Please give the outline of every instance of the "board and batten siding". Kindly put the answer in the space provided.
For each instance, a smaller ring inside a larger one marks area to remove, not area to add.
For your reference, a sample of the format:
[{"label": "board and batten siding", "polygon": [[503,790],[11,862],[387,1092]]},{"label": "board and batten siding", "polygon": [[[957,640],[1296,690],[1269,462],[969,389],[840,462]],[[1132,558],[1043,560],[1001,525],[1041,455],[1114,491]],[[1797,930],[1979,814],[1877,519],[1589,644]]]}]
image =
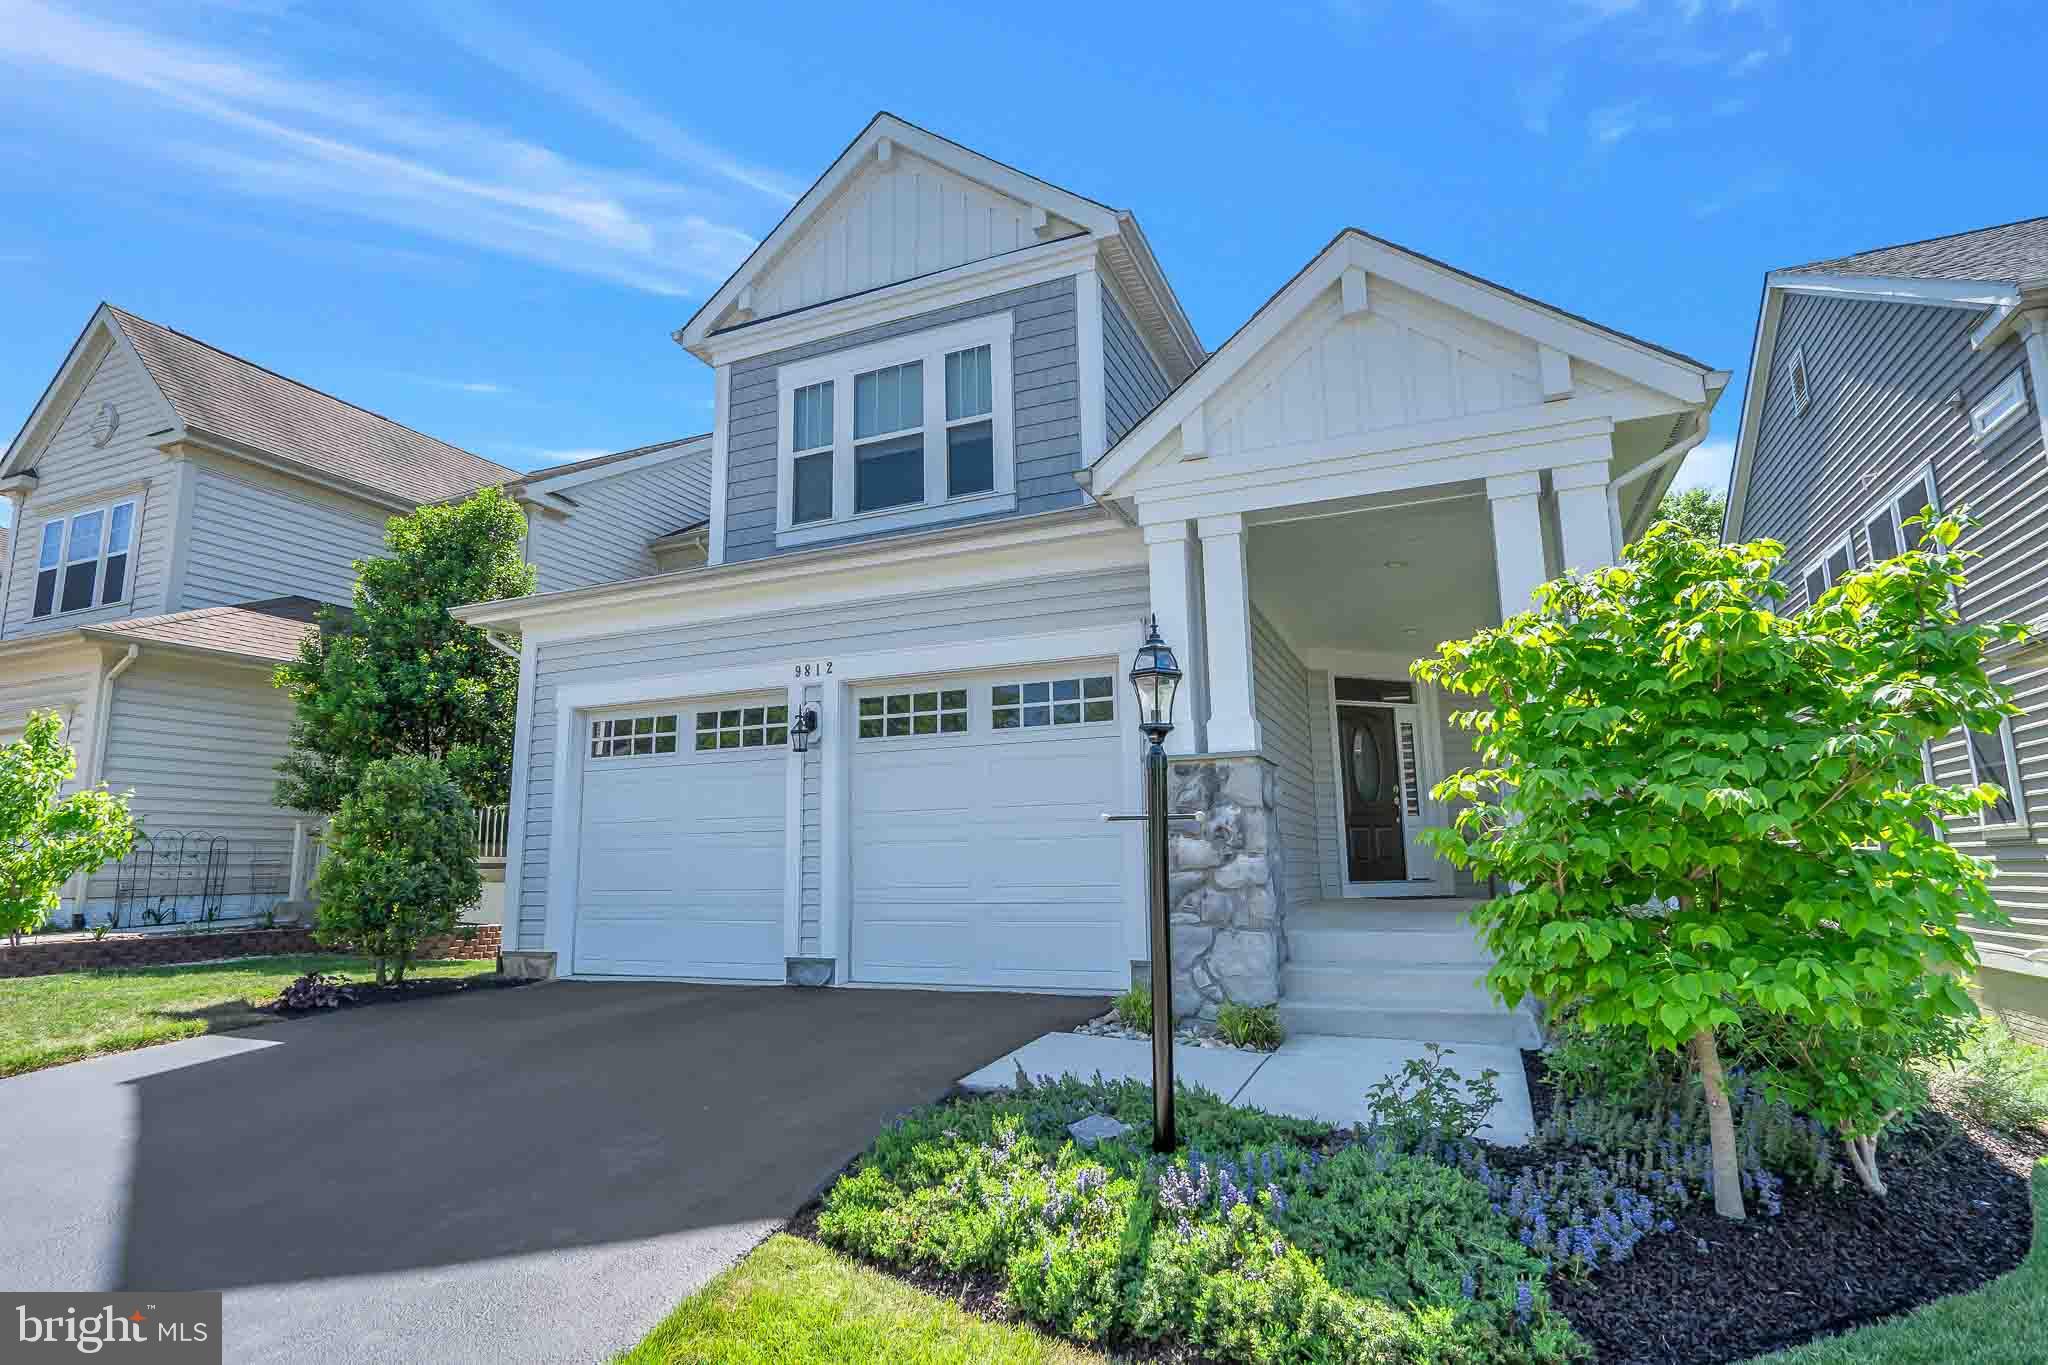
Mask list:
[{"label": "board and batten siding", "polygon": [[[156,445],[175,424],[175,417],[143,369],[126,348],[117,344],[106,349],[46,446],[35,456],[36,488],[25,500],[9,541],[3,637],[11,639],[162,612],[169,550],[177,516],[179,465],[165,456]],[[31,619],[43,525],[50,519],[133,497],[140,519],[131,566],[132,589],[127,603]],[[91,435],[92,422],[104,402],[114,405],[120,423],[106,447],[94,447]]]},{"label": "board and batten siding", "polygon": [[1172,390],[1172,384],[1146,344],[1115,291],[1106,280],[1101,284],[1103,340],[1105,421],[1108,444],[1114,445]]},{"label": "board and batten siding", "polygon": [[[133,790],[130,808],[150,833],[201,831],[228,837],[228,895],[247,894],[251,861],[268,861],[288,876],[294,822],[304,817],[273,802],[277,765],[286,757],[293,706],[288,696],[273,686],[269,670],[145,652],[113,684],[103,779],[114,792]],[[110,865],[89,882],[88,899],[113,896],[116,870]]]},{"label": "board and batten siding", "polygon": [[[1080,418],[1075,280],[1071,277],[1028,286],[735,363],[729,373],[724,558],[731,563],[774,554],[778,500],[778,372],[780,366],[997,313],[1011,312],[1014,325],[1011,343],[1016,516],[1081,505],[1086,497],[1072,479],[1080,463]],[[840,544],[873,537],[852,529]]]},{"label": "board and batten siding", "polygon": [[1273,835],[1283,854],[1281,890],[1285,906],[1299,906],[1318,899],[1316,812],[1309,674],[1293,650],[1262,613],[1252,611],[1254,705],[1261,731],[1262,754],[1275,764],[1276,785]]},{"label": "board and batten siding", "polygon": [[[1959,604],[1968,620],[2028,622],[2048,614],[2048,454],[2043,451],[2036,393],[2018,340],[1973,351],[1969,335],[1985,318],[1980,309],[1789,294],[1783,302],[1741,531],[1744,539],[1773,538],[1788,546],[1782,575],[1792,588],[1791,607],[1804,606],[1803,569],[1846,533],[1858,567],[1872,563],[1864,519],[1902,484],[1930,465],[1942,509],[1966,507],[1980,525],[1967,533],[1962,546],[1978,553]],[[1992,894],[2015,924],[1972,927],[1980,948],[1997,955],[2048,951],[2048,701],[2048,669],[2036,658],[2003,661],[1990,671],[2026,711],[2011,726],[2033,837],[1987,841],[1974,821],[1951,821],[1950,842],[1995,864]],[[1980,444],[1969,426],[1969,409],[2017,370],[2029,396],[2027,410]],[[1959,733],[1931,747],[1937,781],[1969,782],[1968,752]],[[1810,401],[1802,413],[1793,397],[1786,367],[1797,348],[1807,369]]]},{"label": "board and batten siding", "polygon": [[[522,859],[516,890],[517,947],[530,950],[543,947],[552,824],[557,691],[565,685],[767,664],[793,659],[922,648],[1014,636],[1063,632],[1137,622],[1149,607],[1149,579],[1143,566],[887,598],[852,608],[842,605],[540,644],[529,711]],[[817,944],[818,903],[810,888],[815,837],[811,832],[812,779],[807,769],[805,783],[805,852],[802,942]],[[823,742],[846,743],[843,729]]]},{"label": "board and batten siding", "polygon": [[529,509],[527,557],[538,573],[538,591],[549,592],[649,576],[661,571],[649,543],[705,518],[709,507],[709,451],[703,450],[575,485],[565,493],[578,507],[564,518]]},{"label": "board and batten siding", "polygon": [[356,561],[385,554],[384,529],[392,513],[371,504],[254,469],[229,471],[194,461],[188,471],[194,481],[184,577],[175,611],[300,595],[341,605],[352,601]]}]

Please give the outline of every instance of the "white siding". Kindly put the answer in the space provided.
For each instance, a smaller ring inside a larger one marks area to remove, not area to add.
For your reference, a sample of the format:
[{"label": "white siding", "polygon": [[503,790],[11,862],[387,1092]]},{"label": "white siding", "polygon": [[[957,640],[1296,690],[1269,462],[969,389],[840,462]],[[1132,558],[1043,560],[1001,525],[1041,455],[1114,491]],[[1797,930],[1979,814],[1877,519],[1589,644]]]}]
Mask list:
[{"label": "white siding", "polygon": [[[176,515],[178,467],[154,446],[174,424],[174,418],[150,379],[125,347],[106,349],[46,446],[32,460],[39,484],[25,502],[10,540],[3,637],[11,638],[161,612],[168,552]],[[142,517],[131,571],[133,587],[129,603],[32,619],[37,558],[45,521],[131,495]],[[94,416],[105,401],[113,403],[120,417],[114,437],[102,449],[92,446],[90,431]]]},{"label": "white siding", "polygon": [[568,487],[564,495],[577,503],[576,510],[564,518],[529,509],[528,558],[537,570],[540,591],[555,591],[651,575],[663,571],[649,548],[650,542],[706,517],[709,505],[709,454],[695,453]]},{"label": "white siding", "polygon": [[1293,651],[1262,614],[1252,612],[1255,701],[1262,737],[1262,754],[1276,764],[1275,835],[1283,854],[1281,890],[1286,906],[1300,906],[1318,898],[1316,811],[1309,674]]},{"label": "white siding", "polygon": [[333,603],[349,603],[355,579],[354,561],[384,553],[383,529],[391,513],[346,497],[252,470],[231,472],[195,461],[190,470],[195,481],[184,580],[176,610],[302,595]]}]

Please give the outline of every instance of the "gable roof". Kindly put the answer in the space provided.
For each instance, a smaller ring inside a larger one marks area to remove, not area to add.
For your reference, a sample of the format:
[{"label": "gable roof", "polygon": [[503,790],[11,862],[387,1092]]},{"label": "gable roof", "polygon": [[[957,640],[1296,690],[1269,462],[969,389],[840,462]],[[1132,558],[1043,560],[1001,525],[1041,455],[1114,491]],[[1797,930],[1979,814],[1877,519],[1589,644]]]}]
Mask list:
[{"label": "gable roof", "polygon": [[2037,218],[1880,248],[1781,269],[1776,275],[1828,274],[1889,276],[1902,278],[2026,283],[2048,283],[2048,217]]},{"label": "gable roof", "polygon": [[188,431],[228,442],[286,464],[418,503],[430,502],[501,482],[515,471],[278,374],[190,336],[109,305],[104,306]]},{"label": "gable roof", "polygon": [[83,628],[82,635],[131,643],[152,643],[180,649],[262,662],[283,663],[297,657],[302,639],[318,630],[317,614],[329,604],[305,596],[288,596],[235,605],[219,606],[119,621]]},{"label": "gable roof", "polygon": [[1687,402],[1708,402],[1709,377],[1720,374],[1705,362],[1603,325],[1355,227],[1346,227],[1266,300],[1188,379],[1171,390],[1084,474],[1096,498],[1113,496],[1112,486],[1132,473],[1164,436],[1247,366],[1274,337],[1349,267],[1379,275],[1516,332],[1557,323],[1563,331],[1554,344],[1560,349]]},{"label": "gable roof", "polygon": [[[883,110],[877,113],[710,298],[673,335],[674,340],[702,356],[699,348],[718,333],[914,283],[1003,255],[1017,255],[1062,239],[1092,238],[1102,243],[1105,262],[1172,371],[1183,374],[1201,360],[1204,350],[1132,215],[1031,175]],[[897,146],[966,180],[1040,210],[1045,217],[1073,225],[1077,231],[851,291],[840,296],[720,325],[754,281],[773,271],[812,223],[826,213],[869,162]]]},{"label": "gable roof", "polygon": [[501,485],[509,492],[517,493],[557,479],[603,470],[610,466],[645,457],[670,452],[683,456],[708,453],[711,433],[706,432],[650,444],[529,471],[506,481]]}]

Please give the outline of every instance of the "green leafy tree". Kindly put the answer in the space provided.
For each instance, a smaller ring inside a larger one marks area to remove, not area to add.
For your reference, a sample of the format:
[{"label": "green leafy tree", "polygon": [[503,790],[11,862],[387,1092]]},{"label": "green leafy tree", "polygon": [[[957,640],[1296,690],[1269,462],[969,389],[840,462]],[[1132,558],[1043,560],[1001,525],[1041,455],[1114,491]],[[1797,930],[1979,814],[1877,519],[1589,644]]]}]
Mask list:
[{"label": "green leafy tree", "polygon": [[332,813],[354,789],[369,763],[403,754],[440,759],[474,805],[497,805],[507,800],[517,694],[517,663],[493,647],[482,631],[454,620],[448,608],[465,603],[523,595],[535,591],[535,571],[520,558],[525,519],[520,508],[496,488],[487,488],[460,504],[427,506],[389,522],[384,535],[390,554],[358,562],[352,611],[323,613],[322,630],[304,640],[298,658],[280,667],[275,680],[296,702],[290,753],[280,767],[275,800],[287,808]]},{"label": "green leafy tree", "polygon": [[1715,542],[1721,538],[1725,512],[1725,500],[1721,495],[1702,488],[1692,488],[1679,492],[1667,493],[1658,506],[1658,521],[1674,521],[1691,533]]},{"label": "green leafy tree", "polygon": [[454,932],[463,911],[479,902],[481,893],[474,809],[439,763],[423,757],[405,756],[372,762],[331,822],[324,855],[315,878],[319,904],[316,935],[323,944],[350,946],[374,960],[379,984],[401,981],[424,939]]},{"label": "green leafy tree", "polygon": [[59,792],[76,774],[75,752],[63,739],[63,721],[56,711],[30,713],[21,739],[0,747],[0,930],[18,943],[20,934],[38,930],[58,907],[63,883],[79,872],[89,872],[128,854],[136,831],[126,795],[111,794],[102,783],[63,797]]},{"label": "green leafy tree", "polygon": [[1717,545],[1660,522],[1613,567],[1567,576],[1538,590],[1538,607],[1415,664],[1415,675],[1490,703],[1456,718],[1477,731],[1484,766],[1438,784],[1438,799],[1477,801],[1433,841],[1450,860],[1511,887],[1476,913],[1495,960],[1488,983],[1510,1006],[1526,995],[1573,1004],[1586,1028],[1631,1031],[1657,1049],[1688,1051],[1704,1087],[1714,1145],[1716,1207],[1733,1218],[1744,1214],[1722,1059],[1726,1039],[1761,1039],[1759,1078],[1838,1131],[1866,1188],[1882,1193],[1875,1157],[1880,1132],[1921,1095],[1910,1062],[1954,1047],[1959,1024],[1976,1013],[1961,980],[1977,962],[1959,915],[2001,923],[1981,866],[1932,832],[1941,819],[1983,809],[1995,788],[1947,788],[1924,781],[1920,746],[1961,726],[1988,731],[2016,709],[1983,670],[1984,648],[2021,630],[1963,624],[1954,605],[1967,557],[1956,549],[1962,521],[1935,524],[1918,549],[1844,578],[1807,612],[1779,615],[1778,544]]}]

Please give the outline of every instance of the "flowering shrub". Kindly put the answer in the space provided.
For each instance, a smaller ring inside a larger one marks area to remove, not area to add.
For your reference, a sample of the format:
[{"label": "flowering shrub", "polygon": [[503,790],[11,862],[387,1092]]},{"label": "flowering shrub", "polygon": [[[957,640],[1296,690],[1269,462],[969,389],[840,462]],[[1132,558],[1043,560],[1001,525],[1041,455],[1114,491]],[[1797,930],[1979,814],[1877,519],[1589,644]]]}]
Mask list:
[{"label": "flowering shrub", "polygon": [[1403,1150],[1425,1151],[1446,1143],[1459,1144],[1474,1136],[1500,1101],[1497,1070],[1489,1069],[1468,1080],[1445,1061],[1456,1052],[1433,1042],[1425,1045],[1425,1057],[1405,1060],[1400,1077],[1386,1076],[1367,1091],[1368,1131],[1385,1137]]},{"label": "flowering shrub", "polygon": [[[1697,1080],[1676,1080],[1621,1087],[1555,1105],[1541,1136],[1550,1143],[1586,1146],[1628,1160],[1630,1169],[1702,1183],[1712,1193],[1708,1103]],[[1738,1069],[1726,1076],[1743,1189],[1761,1194],[1782,1184],[1781,1177],[1820,1187],[1841,1188],[1846,1178],[1835,1158],[1836,1146],[1824,1124],[1797,1112]]]},{"label": "flowering shrub", "polygon": [[339,977],[312,971],[294,980],[281,990],[276,1003],[278,1008],[290,1011],[302,1011],[338,1008],[342,1002]]}]

